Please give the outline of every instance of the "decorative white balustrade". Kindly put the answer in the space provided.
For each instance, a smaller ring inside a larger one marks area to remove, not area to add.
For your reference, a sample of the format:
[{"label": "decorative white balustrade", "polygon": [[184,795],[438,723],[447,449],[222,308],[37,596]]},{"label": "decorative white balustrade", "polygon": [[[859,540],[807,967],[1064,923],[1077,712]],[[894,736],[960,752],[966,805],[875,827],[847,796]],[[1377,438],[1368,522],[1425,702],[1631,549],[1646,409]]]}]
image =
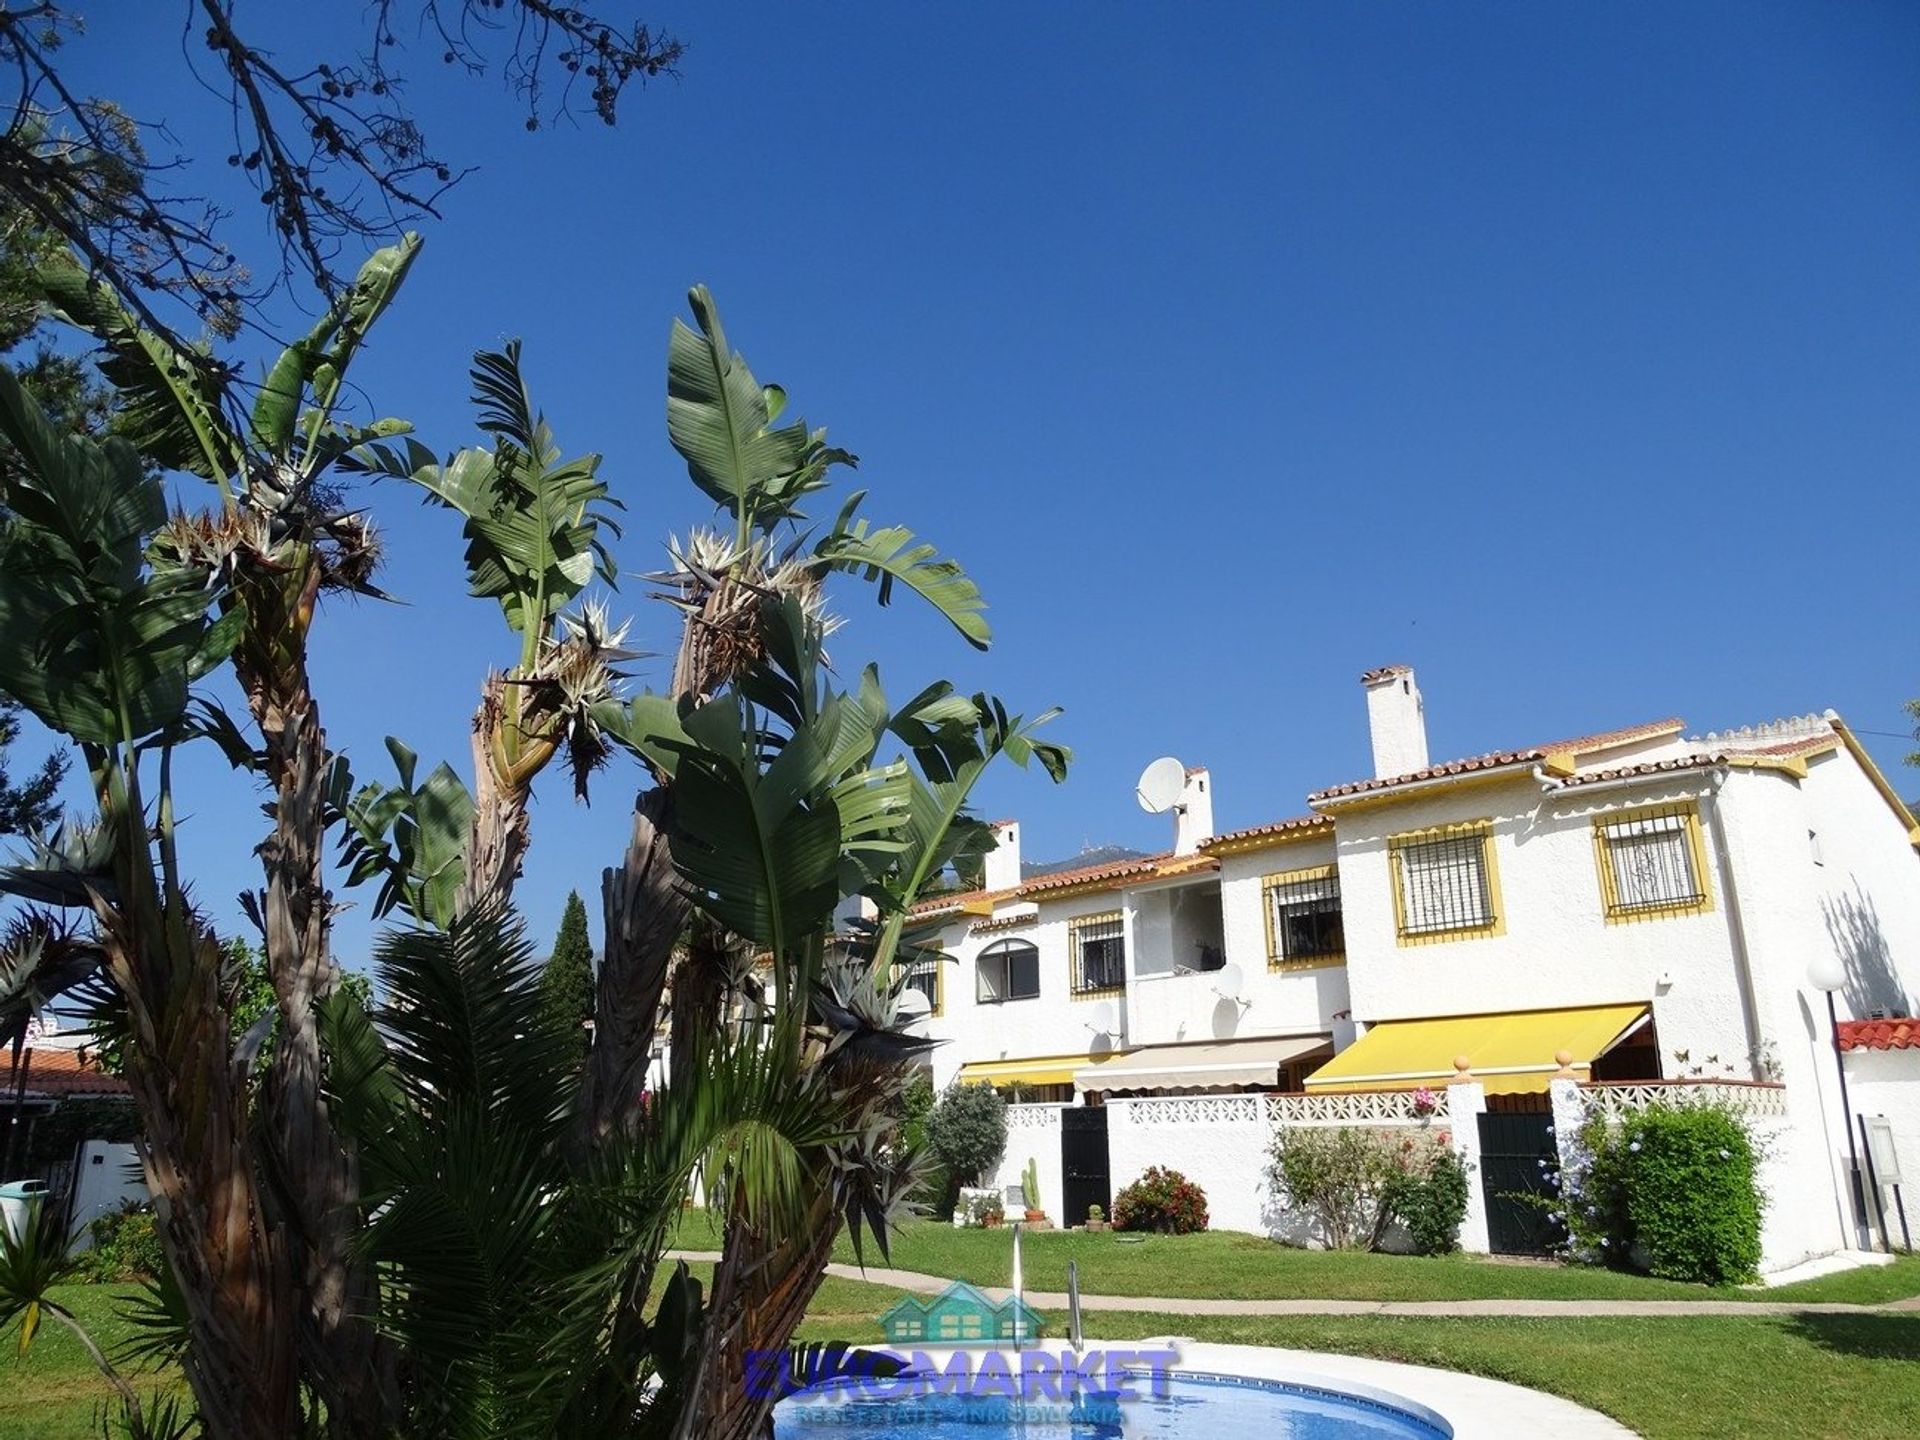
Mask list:
[{"label": "decorative white balustrade", "polygon": [[1007,1105],[1005,1109],[1006,1121],[1009,1130],[1046,1128],[1057,1125],[1060,1111],[1063,1107],[1059,1104],[1024,1103]]},{"label": "decorative white balustrade", "polygon": [[1107,1107],[1114,1119],[1136,1126],[1178,1126],[1240,1124],[1257,1124],[1263,1119],[1258,1095],[1223,1095],[1217,1096],[1166,1097],[1110,1100]]},{"label": "decorative white balustrade", "polygon": [[1123,1099],[1108,1101],[1108,1107],[1118,1122],[1141,1126],[1250,1125],[1295,1127],[1355,1125],[1368,1126],[1412,1126],[1447,1120],[1447,1097],[1444,1088],[1430,1092],[1434,1108],[1423,1113],[1417,1107],[1414,1091],[1379,1091],[1318,1095],[1296,1094],[1259,1094]]},{"label": "decorative white balustrade", "polygon": [[1777,1084],[1707,1080],[1676,1080],[1662,1082],[1585,1084],[1579,1088],[1585,1102],[1614,1120],[1658,1102],[1672,1105],[1717,1104],[1754,1119],[1784,1119],[1787,1113],[1784,1087]]},{"label": "decorative white balustrade", "polygon": [[1411,1126],[1448,1119],[1448,1094],[1443,1086],[1427,1091],[1428,1109],[1420,1109],[1415,1090],[1388,1090],[1329,1094],[1265,1095],[1267,1118],[1272,1125],[1293,1127],[1354,1125]]}]

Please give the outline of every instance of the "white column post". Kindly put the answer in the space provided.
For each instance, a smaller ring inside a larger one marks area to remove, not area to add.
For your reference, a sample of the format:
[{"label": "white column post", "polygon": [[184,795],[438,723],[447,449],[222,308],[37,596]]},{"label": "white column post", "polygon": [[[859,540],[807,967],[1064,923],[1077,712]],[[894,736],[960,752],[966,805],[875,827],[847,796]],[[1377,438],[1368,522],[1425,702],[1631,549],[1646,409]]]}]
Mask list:
[{"label": "white column post", "polygon": [[1586,1120],[1586,1109],[1571,1063],[1571,1053],[1561,1050],[1555,1057],[1560,1068],[1549,1085],[1555,1146],[1563,1206],[1570,1211],[1575,1200],[1566,1191],[1566,1176],[1570,1162],[1578,1158],[1576,1152],[1579,1133]]},{"label": "white column post", "polygon": [[1484,1182],[1481,1172],[1481,1152],[1478,1116],[1486,1111],[1485,1087],[1472,1077],[1467,1057],[1456,1058],[1456,1075],[1448,1087],[1448,1122],[1451,1130],[1453,1147],[1468,1170],[1467,1208],[1460,1229],[1460,1243],[1463,1251],[1479,1254],[1491,1253]]}]

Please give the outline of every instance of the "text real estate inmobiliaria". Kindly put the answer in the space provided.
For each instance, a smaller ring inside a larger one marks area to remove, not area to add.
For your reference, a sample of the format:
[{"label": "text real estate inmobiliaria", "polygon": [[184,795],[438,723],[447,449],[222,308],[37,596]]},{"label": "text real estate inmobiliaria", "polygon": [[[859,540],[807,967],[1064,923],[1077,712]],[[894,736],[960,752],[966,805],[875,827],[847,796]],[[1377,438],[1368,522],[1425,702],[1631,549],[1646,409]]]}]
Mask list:
[{"label": "text real estate inmobiliaria", "polygon": [[[918,907],[943,955],[913,975],[931,1003],[934,1082],[990,1081],[1014,1099],[1003,1181],[1034,1159],[1049,1213],[1071,1224],[1151,1162],[1179,1168],[1206,1187],[1216,1226],[1278,1233],[1286,1227],[1262,1180],[1263,1135],[1274,1123],[1407,1122],[1412,1093],[1439,1095],[1442,1120],[1491,1178],[1502,1142],[1447,1097],[1495,1114],[1545,1113],[1556,1076],[1602,1103],[1709,1085],[1755,1117],[1768,1148],[1767,1269],[1867,1242],[1854,1204],[1828,999],[1808,971],[1841,969],[1839,1045],[1848,1055],[1852,1115],[1886,1114],[1908,1163],[1920,1171],[1920,1032],[1869,1022],[1909,1013],[1920,972],[1920,828],[1842,720],[1832,712],[1695,738],[1674,718],[1440,764],[1429,763],[1421,695],[1411,669],[1395,665],[1363,675],[1376,774],[1308,795],[1306,815],[1216,834],[1209,772],[1186,770],[1170,852],[1022,880],[1018,822],[998,822],[981,889],[939,896]],[[1487,1196],[1477,1193],[1464,1240],[1487,1249]]]}]

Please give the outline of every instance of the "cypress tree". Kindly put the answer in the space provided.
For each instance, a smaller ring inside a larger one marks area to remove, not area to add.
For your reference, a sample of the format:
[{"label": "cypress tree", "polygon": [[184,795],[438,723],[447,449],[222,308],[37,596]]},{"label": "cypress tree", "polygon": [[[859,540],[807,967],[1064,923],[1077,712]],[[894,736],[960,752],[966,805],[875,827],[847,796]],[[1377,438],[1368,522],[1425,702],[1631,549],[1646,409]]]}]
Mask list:
[{"label": "cypress tree", "polygon": [[589,1039],[586,1023],[592,1018],[594,1001],[592,952],[585,906],[577,891],[569,894],[555,946],[544,968],[541,981],[543,1004],[549,1017],[577,1039],[576,1062],[584,1062]]}]

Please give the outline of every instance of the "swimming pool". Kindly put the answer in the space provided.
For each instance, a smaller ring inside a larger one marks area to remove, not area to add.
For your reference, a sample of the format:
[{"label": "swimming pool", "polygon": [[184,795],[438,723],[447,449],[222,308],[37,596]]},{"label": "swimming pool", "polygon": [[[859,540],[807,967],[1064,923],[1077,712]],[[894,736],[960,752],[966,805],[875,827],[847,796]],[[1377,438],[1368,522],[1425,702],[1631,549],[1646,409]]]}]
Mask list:
[{"label": "swimming pool", "polygon": [[1046,1437],[1055,1440],[1239,1440],[1240,1436],[1277,1440],[1449,1440],[1454,1431],[1430,1411],[1424,1416],[1389,1401],[1287,1381],[1181,1370],[1157,1384],[1141,1383],[1134,1397],[1122,1402],[1097,1394],[1080,1396],[1069,1405],[1040,1396],[1025,1400],[895,1391],[894,1386],[836,1382],[786,1401],[776,1412],[775,1440],[814,1440],[831,1433],[857,1434],[875,1440],[998,1440],[1002,1437]]}]

